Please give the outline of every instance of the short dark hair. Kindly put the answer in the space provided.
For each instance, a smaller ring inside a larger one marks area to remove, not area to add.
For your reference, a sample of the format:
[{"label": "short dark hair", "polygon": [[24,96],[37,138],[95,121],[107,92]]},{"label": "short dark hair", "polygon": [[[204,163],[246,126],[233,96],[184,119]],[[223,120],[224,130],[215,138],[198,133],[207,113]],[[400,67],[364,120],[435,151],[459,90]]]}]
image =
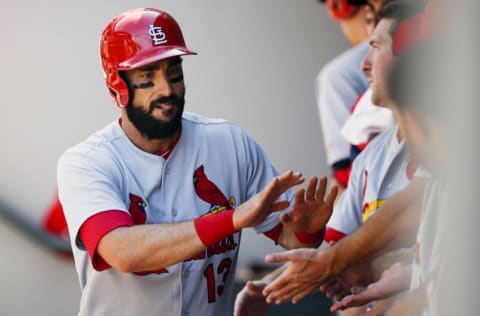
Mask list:
[{"label": "short dark hair", "polygon": [[389,31],[392,36],[395,32],[397,27],[400,22],[409,17],[423,12],[425,8],[424,4],[420,3],[420,4],[413,1],[403,0],[392,0],[383,5],[380,10],[376,13],[375,20],[376,25],[383,19],[391,19],[394,21]]}]

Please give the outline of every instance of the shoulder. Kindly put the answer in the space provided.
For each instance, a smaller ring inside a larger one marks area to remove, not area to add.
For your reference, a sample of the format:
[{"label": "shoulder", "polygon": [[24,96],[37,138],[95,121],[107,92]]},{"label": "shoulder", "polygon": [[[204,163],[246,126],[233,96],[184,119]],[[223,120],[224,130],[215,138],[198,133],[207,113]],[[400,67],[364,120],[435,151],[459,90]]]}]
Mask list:
[{"label": "shoulder", "polygon": [[125,136],[120,126],[117,121],[111,123],[102,129],[89,136],[88,138],[64,151],[60,157],[58,163],[59,167],[64,167],[76,165],[77,167],[81,167],[83,165],[92,167],[106,161],[110,164],[113,160],[116,154],[112,151],[111,143],[115,142],[116,140]]},{"label": "shoulder", "polygon": [[243,136],[245,135],[244,131],[235,123],[231,121],[225,119],[219,118],[209,118],[199,114],[190,112],[184,112],[182,122],[182,128],[187,131],[194,131],[198,133],[207,133],[211,134],[220,133],[225,135],[232,134],[237,134]]},{"label": "shoulder", "polygon": [[[368,51],[368,44],[369,43],[365,42],[358,45],[348,49],[341,54],[336,57],[326,64],[321,70],[318,75],[317,80],[324,80],[337,78],[341,78],[350,76],[359,77],[365,77],[361,69],[361,62],[367,53]],[[365,80],[366,83],[366,77]]]},{"label": "shoulder", "polygon": [[366,147],[355,159],[353,163],[356,165],[363,165],[377,162],[377,158],[383,159],[382,156],[382,152],[389,148],[391,141],[395,139],[397,130],[396,125],[388,130],[381,133],[377,135],[374,139],[370,141]]}]

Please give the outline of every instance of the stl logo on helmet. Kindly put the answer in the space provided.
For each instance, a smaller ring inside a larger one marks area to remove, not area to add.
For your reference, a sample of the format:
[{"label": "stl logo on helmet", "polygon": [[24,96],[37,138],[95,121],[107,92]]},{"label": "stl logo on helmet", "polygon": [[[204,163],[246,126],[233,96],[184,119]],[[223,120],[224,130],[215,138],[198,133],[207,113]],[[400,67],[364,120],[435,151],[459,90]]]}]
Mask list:
[{"label": "stl logo on helmet", "polygon": [[155,46],[158,45],[167,43],[167,41],[166,34],[163,32],[162,27],[151,25],[150,24],[149,30],[149,34],[152,38],[153,43]]}]

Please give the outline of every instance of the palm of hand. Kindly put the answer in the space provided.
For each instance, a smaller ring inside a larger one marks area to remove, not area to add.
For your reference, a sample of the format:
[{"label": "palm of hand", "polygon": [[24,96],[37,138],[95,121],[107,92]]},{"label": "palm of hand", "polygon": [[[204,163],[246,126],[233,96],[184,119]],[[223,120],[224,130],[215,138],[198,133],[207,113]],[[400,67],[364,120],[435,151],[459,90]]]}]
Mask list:
[{"label": "palm of hand", "polygon": [[318,178],[312,177],[310,180],[306,191],[302,189],[297,190],[295,194],[294,205],[290,212],[283,214],[280,218],[282,224],[293,231],[315,233],[323,229],[330,218],[333,210],[333,205],[338,191],[337,187],[332,187],[326,199],[325,197],[327,182],[326,176],[321,178],[317,189]]}]

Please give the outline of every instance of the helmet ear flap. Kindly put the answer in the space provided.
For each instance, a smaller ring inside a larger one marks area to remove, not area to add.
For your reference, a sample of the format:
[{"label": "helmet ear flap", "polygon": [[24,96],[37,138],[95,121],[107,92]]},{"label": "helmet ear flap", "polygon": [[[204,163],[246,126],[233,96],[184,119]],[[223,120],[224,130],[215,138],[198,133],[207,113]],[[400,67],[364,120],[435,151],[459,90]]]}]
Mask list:
[{"label": "helmet ear flap", "polygon": [[107,82],[108,88],[111,95],[115,100],[117,105],[121,108],[127,107],[129,100],[129,89],[127,84],[120,74],[116,72],[112,73],[109,77],[111,79]]}]

